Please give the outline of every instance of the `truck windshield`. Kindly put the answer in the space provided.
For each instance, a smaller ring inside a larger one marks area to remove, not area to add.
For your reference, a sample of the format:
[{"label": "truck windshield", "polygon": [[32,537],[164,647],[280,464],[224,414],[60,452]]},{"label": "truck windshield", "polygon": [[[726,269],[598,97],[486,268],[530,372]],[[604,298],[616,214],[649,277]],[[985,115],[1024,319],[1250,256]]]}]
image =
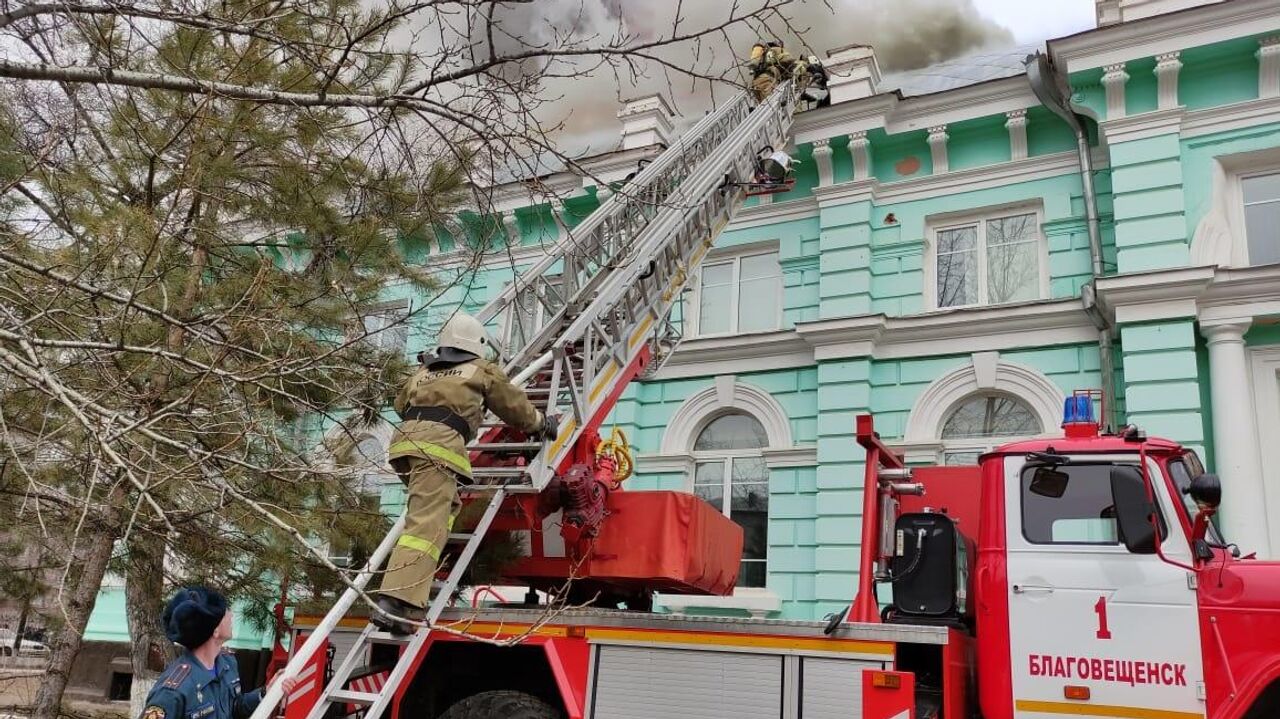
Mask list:
[{"label": "truck windshield", "polygon": [[[1204,472],[1203,466],[1194,451],[1187,451],[1182,457],[1169,461],[1169,471],[1189,519],[1193,521],[1198,512],[1198,508],[1193,500],[1187,492],[1192,480]],[[1211,546],[1226,546],[1216,527],[1210,522],[1207,528],[1206,539]]]}]

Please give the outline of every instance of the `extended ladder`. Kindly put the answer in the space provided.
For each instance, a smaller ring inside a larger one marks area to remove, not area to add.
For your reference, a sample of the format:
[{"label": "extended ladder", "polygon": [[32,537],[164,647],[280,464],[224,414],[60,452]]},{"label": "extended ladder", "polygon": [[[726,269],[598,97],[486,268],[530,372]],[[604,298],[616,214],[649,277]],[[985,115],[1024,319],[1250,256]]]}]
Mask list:
[{"label": "extended ladder", "polygon": [[[751,178],[760,147],[782,145],[790,126],[796,103],[787,82],[756,108],[745,91],[704,118],[609,199],[476,315],[484,324],[504,320],[497,343],[506,371],[522,370],[512,378],[544,412],[563,415],[559,436],[547,444],[531,442],[490,417],[478,443],[471,445],[474,482],[464,493],[490,496],[476,526],[449,538],[461,547],[445,580],[437,583],[422,629],[410,636],[395,636],[366,626],[321,693],[306,719],[320,719],[335,703],[365,706],[365,719],[379,719],[401,684],[413,672],[433,626],[450,601],[506,497],[511,493],[542,491],[560,468],[583,433],[598,426],[622,392],[643,366],[659,366],[681,341],[684,325],[669,316],[683,289],[743,198],[742,188],[726,180]],[[386,560],[405,526],[403,514],[338,601],[290,659],[284,675],[297,676]],[[398,661],[378,692],[353,691],[347,686],[370,644],[403,645]],[[271,687],[250,719],[265,719],[273,713],[283,694],[278,685]],[[546,312],[524,313],[529,301],[540,303]]]}]

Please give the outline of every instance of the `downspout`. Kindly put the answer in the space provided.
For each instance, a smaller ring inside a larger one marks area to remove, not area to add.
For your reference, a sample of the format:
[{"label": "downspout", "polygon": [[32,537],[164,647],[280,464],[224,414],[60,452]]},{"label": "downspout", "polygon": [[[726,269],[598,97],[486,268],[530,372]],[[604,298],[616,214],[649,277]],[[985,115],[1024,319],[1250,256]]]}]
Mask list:
[{"label": "downspout", "polygon": [[1093,177],[1094,171],[1088,137],[1083,120],[1070,106],[1070,89],[1064,74],[1057,69],[1049,56],[1038,51],[1026,59],[1025,65],[1031,88],[1042,104],[1068,123],[1076,137],[1091,258],[1092,282],[1082,288],[1082,301],[1086,312],[1099,332],[1100,367],[1104,400],[1102,423],[1104,427],[1117,428],[1115,376],[1112,336],[1113,328],[1109,319],[1097,304],[1096,282],[1104,275],[1099,218]]}]

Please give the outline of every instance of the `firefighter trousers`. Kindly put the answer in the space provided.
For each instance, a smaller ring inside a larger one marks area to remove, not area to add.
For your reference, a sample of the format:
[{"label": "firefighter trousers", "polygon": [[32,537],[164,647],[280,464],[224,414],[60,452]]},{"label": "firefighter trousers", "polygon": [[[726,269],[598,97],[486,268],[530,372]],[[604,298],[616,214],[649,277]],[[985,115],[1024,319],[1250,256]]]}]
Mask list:
[{"label": "firefighter trousers", "polygon": [[408,502],[405,527],[390,557],[379,593],[396,598],[418,608],[426,607],[436,570],[450,530],[461,506],[457,489],[458,473],[433,460],[417,457],[398,457],[391,464],[408,489]]}]

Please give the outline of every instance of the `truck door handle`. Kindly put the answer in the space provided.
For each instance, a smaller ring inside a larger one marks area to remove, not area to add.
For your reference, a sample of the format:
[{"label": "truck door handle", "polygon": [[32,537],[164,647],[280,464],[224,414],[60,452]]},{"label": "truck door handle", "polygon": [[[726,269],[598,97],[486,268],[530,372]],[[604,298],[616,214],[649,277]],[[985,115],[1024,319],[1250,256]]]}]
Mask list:
[{"label": "truck door handle", "polygon": [[1054,588],[1050,586],[1034,585],[1018,585],[1016,584],[1012,586],[1012,590],[1015,594],[1032,593],[1053,593]]}]

